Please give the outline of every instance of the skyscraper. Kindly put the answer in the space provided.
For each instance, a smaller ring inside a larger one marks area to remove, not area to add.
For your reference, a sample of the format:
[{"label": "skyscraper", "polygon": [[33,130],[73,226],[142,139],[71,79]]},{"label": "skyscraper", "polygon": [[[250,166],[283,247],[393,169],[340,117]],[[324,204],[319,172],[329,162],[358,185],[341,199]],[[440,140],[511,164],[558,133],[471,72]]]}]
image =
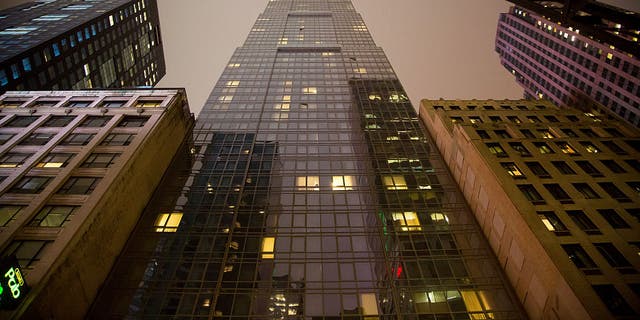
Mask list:
[{"label": "skyscraper", "polygon": [[509,12],[500,15],[496,37],[496,49],[505,68],[514,74],[518,83],[525,88],[525,98],[547,99],[562,107],[576,107],[586,112],[611,114],[635,126],[640,126],[640,43],[640,18],[637,13],[624,11],[620,9],[592,1],[576,2],[546,1],[542,4],[535,1],[516,0],[517,6],[511,8]]},{"label": "skyscraper", "polygon": [[520,319],[525,317],[481,232],[419,120],[381,48],[376,46],[363,20],[349,0],[271,0],[257,20],[243,46],[237,49],[199,116],[194,134],[196,160],[177,201],[151,202],[91,310],[91,317],[139,317],[153,319],[168,317],[231,319],[339,319],[343,318],[478,319]]},{"label": "skyscraper", "polygon": [[0,93],[10,90],[49,90],[99,88],[117,88],[155,85],[165,73],[165,67],[160,35],[157,4],[155,0],[109,0],[105,1],[39,0],[8,9],[0,12]]},{"label": "skyscraper", "polygon": [[640,131],[619,121],[611,121],[575,110],[559,109],[547,101],[515,100],[450,100],[422,100],[420,115],[444,156],[445,160],[479,221],[485,234],[531,318],[585,319],[638,318],[640,297],[638,273],[640,269]]}]

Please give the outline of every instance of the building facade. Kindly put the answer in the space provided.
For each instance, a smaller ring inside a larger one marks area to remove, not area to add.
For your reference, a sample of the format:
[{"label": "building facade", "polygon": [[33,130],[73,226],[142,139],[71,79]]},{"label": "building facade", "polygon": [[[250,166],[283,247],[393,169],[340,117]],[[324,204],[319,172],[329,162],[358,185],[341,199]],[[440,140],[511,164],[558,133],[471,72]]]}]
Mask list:
[{"label": "building facade", "polygon": [[422,100],[420,118],[429,130],[483,230],[530,318],[585,319],[636,319],[640,313],[640,163],[640,132],[635,128],[617,121],[603,120],[592,114],[559,108],[544,100],[509,100],[468,101]]},{"label": "building facade", "polygon": [[491,319],[521,319],[525,317],[482,234],[424,129],[381,48],[376,46],[363,20],[349,0],[270,0],[241,47],[236,50],[199,116],[194,133],[196,161],[177,200],[149,206],[89,315],[96,318],[281,319]]},{"label": "building facade", "polygon": [[[586,112],[597,113],[606,113],[637,127],[640,126],[640,46],[639,40],[640,20],[637,13],[623,11],[606,5],[607,10],[596,11],[600,15],[605,14],[609,21],[604,17],[595,18],[596,13],[588,13],[579,9],[573,20],[585,21],[590,18],[591,24],[587,25],[552,15],[556,11],[560,11],[563,6],[555,1],[548,1],[549,5],[538,9],[541,4],[531,6],[544,12],[531,11],[518,6],[512,7],[509,12],[500,15],[496,37],[496,49],[505,68],[515,76],[516,80],[525,90],[525,98],[546,99],[561,107],[576,107]],[[514,1],[521,4],[533,1]],[[613,44],[621,44],[622,48]]]},{"label": "building facade", "polygon": [[0,11],[0,93],[10,90],[61,90],[93,88],[117,88],[155,85],[166,72],[160,34],[158,10],[156,0],[108,0],[104,1],[38,0]]},{"label": "building facade", "polygon": [[[170,164],[188,157],[188,146],[194,121],[189,111],[184,90],[160,90],[74,91],[12,91],[0,96],[0,249],[3,257],[15,256],[23,270],[23,275],[30,290],[15,307],[0,312],[1,318],[42,318],[77,319],[83,317],[150,198]],[[6,309],[4,298],[0,303],[0,308]]]}]

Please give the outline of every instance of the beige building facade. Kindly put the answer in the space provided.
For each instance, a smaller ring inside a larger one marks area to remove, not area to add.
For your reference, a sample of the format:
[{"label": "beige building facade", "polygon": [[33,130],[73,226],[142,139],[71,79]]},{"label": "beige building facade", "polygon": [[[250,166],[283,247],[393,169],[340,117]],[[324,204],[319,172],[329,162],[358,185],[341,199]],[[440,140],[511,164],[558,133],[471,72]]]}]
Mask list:
[{"label": "beige building facade", "polygon": [[0,97],[0,233],[0,248],[3,257],[14,255],[20,264],[30,291],[16,309],[2,311],[1,318],[41,318],[76,319],[84,316],[139,217],[174,157],[186,156],[194,119],[189,110],[184,89],[160,90],[56,91],[8,92]]},{"label": "beige building facade", "polygon": [[436,143],[474,213],[524,307],[532,319],[634,319],[640,314],[640,248],[640,133],[634,128],[590,114],[558,108],[545,101],[508,100],[422,100],[419,116]]}]

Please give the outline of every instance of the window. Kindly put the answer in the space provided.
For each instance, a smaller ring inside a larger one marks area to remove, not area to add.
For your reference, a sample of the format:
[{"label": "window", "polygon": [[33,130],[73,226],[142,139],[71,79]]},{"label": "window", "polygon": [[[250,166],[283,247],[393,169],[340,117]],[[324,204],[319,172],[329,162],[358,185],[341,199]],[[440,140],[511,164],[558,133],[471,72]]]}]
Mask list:
[{"label": "window", "polygon": [[[162,100],[140,100],[136,102],[135,107],[138,108],[151,108],[160,107],[162,103]],[[233,96],[221,96],[218,101],[225,102],[231,102],[232,99],[233,101]]]},{"label": "window", "polygon": [[458,116],[451,116],[450,118],[452,123],[461,123],[463,122],[463,118]]},{"label": "window", "polygon": [[[629,160],[624,160],[629,166],[639,172],[640,172],[640,161],[636,159],[627,159]],[[0,141],[1,142],[2,142],[1,138]]]},{"label": "window", "polygon": [[524,137],[533,139],[537,137],[529,130],[527,129],[521,129],[520,131]]},{"label": "window", "polygon": [[583,141],[579,143],[590,153],[597,153],[601,152],[595,145],[589,142]]},{"label": "window", "polygon": [[354,177],[352,176],[333,176],[332,181],[332,190],[353,190],[354,182]]},{"label": "window", "polygon": [[130,145],[130,144],[135,137],[135,134],[120,134],[110,133],[100,144],[100,145],[107,146],[125,146]]},{"label": "window", "polygon": [[117,126],[120,127],[142,127],[149,119],[149,117],[137,116],[125,116],[120,122]]},{"label": "window", "polygon": [[631,201],[627,195],[622,192],[619,188],[612,183],[608,182],[602,182],[597,184],[609,195],[613,198],[620,202],[629,202]]},{"label": "window", "polygon": [[528,121],[531,123],[541,123],[542,121],[536,116],[527,116]]},{"label": "window", "polygon": [[542,138],[547,139],[552,139],[556,137],[548,130],[546,129],[540,129],[536,131],[541,135]]},{"label": "window", "polygon": [[315,87],[304,87],[302,90],[303,93],[306,94],[317,94],[317,88]]},{"label": "window", "polygon": [[507,116],[507,119],[512,122],[517,124],[521,124],[523,122],[516,116]]},{"label": "window", "polygon": [[0,226],[5,226],[26,206],[0,204]]},{"label": "window", "polygon": [[494,130],[495,134],[499,137],[502,138],[507,139],[511,138],[511,135],[505,130]]},{"label": "window", "polygon": [[535,204],[542,204],[544,203],[544,199],[542,197],[535,188],[531,185],[518,185],[518,187],[527,199]]},{"label": "window", "polygon": [[474,116],[470,116],[469,119],[471,123],[476,124],[483,123],[482,119],[480,117]]},{"label": "window", "polygon": [[489,139],[490,137],[488,133],[484,130],[476,130],[476,132],[481,139]]},{"label": "window", "polygon": [[640,152],[640,140],[624,140],[624,141],[627,145],[635,150],[635,151]]},{"label": "window", "polygon": [[155,232],[176,232],[180,224],[181,220],[184,214],[180,212],[174,212],[172,213],[162,213],[158,215],[154,223],[155,228]]},{"label": "window", "polygon": [[116,159],[120,156],[120,153],[91,153],[87,158],[81,165],[80,167],[87,168],[109,168],[114,164]]},{"label": "window", "polygon": [[555,153],[546,143],[542,142],[533,142],[534,146],[538,149],[541,154],[551,154]]},{"label": "window", "polygon": [[58,21],[65,18],[69,17],[69,15],[65,14],[46,14],[32,20],[33,21]]},{"label": "window", "polygon": [[296,179],[296,184],[297,190],[306,191],[319,191],[319,176],[298,176]]},{"label": "window", "polygon": [[570,197],[562,188],[559,184],[545,184],[543,185],[554,198],[562,203],[573,203],[572,199]]},{"label": "window", "polygon": [[1,133],[0,134],[0,144],[4,144],[8,141],[14,136],[13,134]]},{"label": "window", "polygon": [[566,212],[575,224],[583,231],[587,234],[601,234],[600,230],[597,227],[589,218],[583,211],[577,210],[566,211]]},{"label": "window", "polygon": [[29,176],[25,176],[15,184],[12,187],[8,192],[11,193],[32,194],[36,194],[41,192],[45,188],[52,178],[51,177]]},{"label": "window", "polygon": [[625,211],[632,216],[635,217],[638,222],[640,222],[640,208],[626,208]]},{"label": "window", "polygon": [[635,191],[636,195],[640,196],[640,182],[626,182],[627,185],[634,191]]},{"label": "window", "polygon": [[102,178],[98,177],[70,177],[57,192],[59,194],[91,194]]},{"label": "window", "polygon": [[561,141],[559,141],[555,143],[560,149],[563,153],[573,155],[578,155],[578,154],[574,148],[569,144],[567,142]]},{"label": "window", "polygon": [[531,154],[522,143],[516,142],[510,142],[509,144],[511,148],[523,157],[529,157],[532,155]]},{"label": "window", "polygon": [[27,127],[37,120],[40,116],[16,116],[10,120],[6,125],[5,123],[5,127]]},{"label": "window", "polygon": [[558,171],[563,174],[576,174],[576,173],[568,164],[563,161],[552,161],[551,163],[555,166]]},{"label": "window", "polygon": [[532,172],[537,176],[541,178],[550,178],[551,176],[541,164],[537,162],[525,162],[525,163]]},{"label": "window", "polygon": [[422,230],[420,221],[416,212],[400,212],[396,213],[392,213],[392,218],[396,226],[399,226],[400,231],[420,231]]},{"label": "window", "polygon": [[578,137],[578,136],[573,130],[569,129],[561,129],[562,132],[569,137]]},{"label": "window", "polygon": [[637,273],[629,262],[612,243],[594,243],[594,245],[600,253],[607,261],[611,267],[618,269],[618,271],[624,274]]},{"label": "window", "polygon": [[44,127],[65,127],[75,119],[75,116],[52,116],[41,126]]},{"label": "window", "polygon": [[569,258],[574,264],[577,268],[581,270],[586,274],[599,274],[601,273],[598,269],[595,263],[586,252],[579,244],[563,244],[562,246]]},{"label": "window", "polygon": [[601,285],[592,285],[592,287],[605,305],[606,305],[610,312],[616,316],[632,316],[637,314],[634,311],[616,289],[613,285],[607,284]]},{"label": "window", "polygon": [[124,106],[128,101],[124,100],[107,100],[102,102],[101,107],[106,108],[119,108]]},{"label": "window", "polygon": [[614,228],[619,229],[623,229],[630,228],[629,224],[614,210],[612,209],[598,209],[597,212]]},{"label": "window", "polygon": [[386,175],[382,177],[383,181],[383,183],[389,191],[390,190],[407,190],[408,188],[404,176],[400,175]]},{"label": "window", "polygon": [[69,216],[79,207],[75,206],[46,206],[41,209],[33,220],[29,224],[30,226],[39,227],[60,227],[69,221]]},{"label": "window", "polygon": [[506,170],[509,175],[515,178],[525,178],[524,174],[522,172],[517,166],[515,163],[511,162],[505,162],[501,163],[502,167]]},{"label": "window", "polygon": [[69,11],[70,10],[84,10],[92,7],[94,5],[90,4],[73,4],[62,8],[59,10],[65,10]]},{"label": "window", "polygon": [[496,123],[502,122],[502,120],[500,116],[489,116],[490,121]]},{"label": "window", "polygon": [[579,192],[587,199],[597,199],[602,198],[586,183],[572,183],[573,187]]},{"label": "window", "polygon": [[604,145],[614,153],[623,155],[628,154],[626,151],[612,141],[601,141],[603,145]]},{"label": "window", "polygon": [[36,262],[40,260],[46,247],[52,241],[34,240],[14,240],[7,248],[3,254],[5,256],[15,255],[20,265],[25,268],[31,268]]},{"label": "window", "polygon": [[105,126],[108,121],[110,121],[112,117],[110,116],[89,116],[83,120],[80,125],[80,127],[101,127]]},{"label": "window", "polygon": [[44,133],[32,133],[21,141],[19,144],[22,145],[44,145],[48,143],[54,136],[56,134]]},{"label": "window", "polygon": [[547,115],[543,117],[548,120],[550,122],[559,122],[559,120],[554,116],[550,115]]},{"label": "window", "polygon": [[261,258],[264,259],[274,259],[274,257],[275,237],[264,237],[262,242],[261,249]]},{"label": "window", "polygon": [[576,161],[575,163],[586,173],[592,176],[596,177],[603,176],[602,173],[589,162],[587,161]]},{"label": "window", "polygon": [[1,156],[0,157],[0,168],[14,168],[21,167],[24,162],[33,154],[23,153],[7,153]]},{"label": "window", "polygon": [[95,134],[77,133],[70,133],[65,139],[60,142],[60,145],[75,146],[83,146],[88,144]]},{"label": "window", "polygon": [[498,157],[507,157],[507,156],[506,152],[502,148],[499,143],[486,143],[487,147],[488,147],[490,152]]},{"label": "window", "polygon": [[626,173],[626,170],[625,170],[613,160],[600,160],[600,162],[612,172],[615,173]]},{"label": "window", "polygon": [[89,106],[89,105],[93,103],[93,101],[87,101],[73,100],[75,101],[70,101],[63,107],[80,108],[85,108]]},{"label": "window", "polygon": [[595,138],[600,137],[591,129],[580,129],[580,130],[584,135],[588,137]]},{"label": "window", "polygon": [[0,31],[0,35],[24,35],[29,33],[38,29],[38,27],[32,26],[21,26],[19,27],[11,27]]},{"label": "window", "polygon": [[538,211],[537,213],[543,224],[544,224],[548,231],[551,231],[559,235],[568,235],[569,231],[559,218],[557,217],[553,211]]},{"label": "window", "polygon": [[70,161],[75,155],[71,153],[50,153],[41,159],[39,163],[36,164],[36,167],[41,168],[55,168],[66,167]]}]

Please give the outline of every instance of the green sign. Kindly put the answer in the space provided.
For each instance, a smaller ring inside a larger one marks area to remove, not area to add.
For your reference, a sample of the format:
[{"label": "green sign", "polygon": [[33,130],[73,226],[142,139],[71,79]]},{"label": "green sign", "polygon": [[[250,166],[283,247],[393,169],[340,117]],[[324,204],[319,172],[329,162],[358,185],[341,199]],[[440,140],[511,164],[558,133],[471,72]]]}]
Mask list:
[{"label": "green sign", "polygon": [[15,309],[26,295],[28,288],[22,273],[21,268],[15,256],[11,256],[0,259],[0,309]]}]

